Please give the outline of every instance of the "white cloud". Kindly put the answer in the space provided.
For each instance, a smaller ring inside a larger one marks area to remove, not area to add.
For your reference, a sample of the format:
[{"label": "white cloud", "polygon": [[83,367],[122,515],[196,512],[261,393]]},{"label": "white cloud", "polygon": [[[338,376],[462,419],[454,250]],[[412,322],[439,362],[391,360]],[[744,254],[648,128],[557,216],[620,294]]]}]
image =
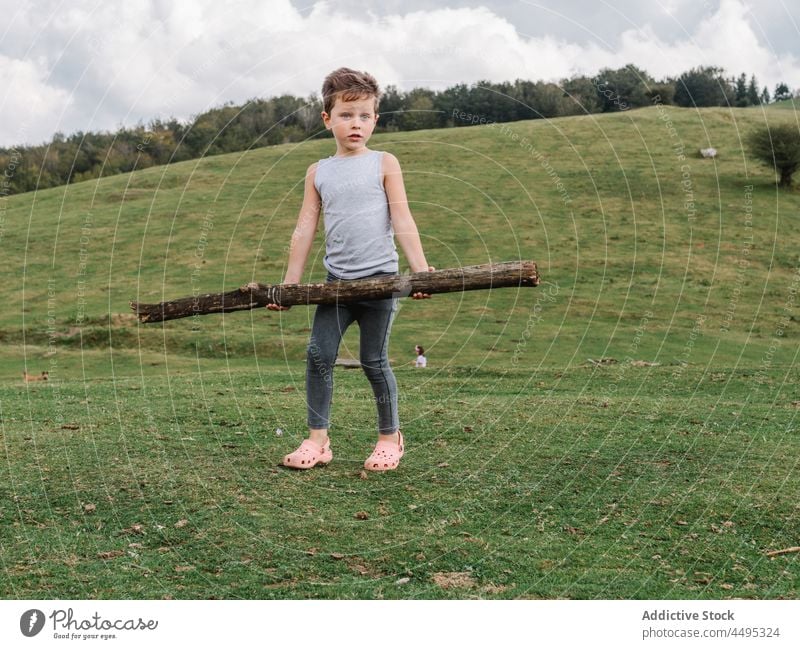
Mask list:
[{"label": "white cloud", "polygon": [[767,84],[771,92],[778,81],[786,81],[792,87],[800,87],[800,71],[796,58],[790,54],[778,54],[771,51],[759,41],[747,17],[748,9],[740,0],[722,0],[719,9],[713,14],[695,25],[683,26],[689,34],[685,39],[665,43],[647,26],[640,30],[630,30],[622,33],[621,40],[620,56],[615,57],[615,65],[634,62],[655,77],[674,75],[700,65],[712,65],[725,68],[729,76],[737,76],[742,72],[755,74],[761,85]]},{"label": "white cloud", "polygon": [[0,123],[0,141],[9,144],[22,143],[37,138],[36,134],[41,132],[42,125],[51,120],[56,111],[70,105],[71,99],[68,92],[52,85],[48,84],[45,72],[35,62],[16,60],[0,54],[0,88],[5,88],[6,92],[0,99],[0,112],[4,116]]},{"label": "white cloud", "polygon": [[[665,41],[650,24],[620,33],[615,49],[597,42],[571,42],[554,35],[522,36],[509,21],[485,7],[442,8],[380,16],[365,10],[360,14],[339,11],[335,4],[320,2],[303,15],[286,0],[240,0],[234,3],[215,0],[155,0],[149,3],[78,3],[65,7],[57,0],[45,0],[3,12],[12,18],[0,40],[0,101],[4,117],[0,122],[0,145],[45,141],[56,131],[100,130],[172,115],[183,119],[226,101],[241,102],[252,97],[289,93],[302,96],[318,92],[325,73],[342,65],[371,71],[383,85],[394,84],[406,90],[417,85],[440,89],[461,82],[512,80],[518,78],[556,80],[577,73],[592,73],[602,67],[618,67],[632,62],[657,77],[676,74],[701,64],[724,66],[729,74],[752,73],[771,90],[779,80],[800,87],[800,68],[792,55],[774,53],[757,38],[753,25],[757,21],[740,0],[722,0],[718,9],[696,24],[684,25],[685,36]],[[665,2],[662,8],[676,14],[682,1]]]}]

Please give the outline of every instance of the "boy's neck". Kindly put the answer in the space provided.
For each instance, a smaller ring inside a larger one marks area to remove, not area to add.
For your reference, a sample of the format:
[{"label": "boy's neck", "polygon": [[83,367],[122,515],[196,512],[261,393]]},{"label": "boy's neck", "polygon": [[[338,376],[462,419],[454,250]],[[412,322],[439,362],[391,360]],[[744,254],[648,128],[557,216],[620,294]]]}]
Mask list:
[{"label": "boy's neck", "polygon": [[342,152],[338,151],[333,157],[338,158],[357,157],[361,155],[364,155],[372,151],[365,147],[355,152],[350,151],[346,151]]}]

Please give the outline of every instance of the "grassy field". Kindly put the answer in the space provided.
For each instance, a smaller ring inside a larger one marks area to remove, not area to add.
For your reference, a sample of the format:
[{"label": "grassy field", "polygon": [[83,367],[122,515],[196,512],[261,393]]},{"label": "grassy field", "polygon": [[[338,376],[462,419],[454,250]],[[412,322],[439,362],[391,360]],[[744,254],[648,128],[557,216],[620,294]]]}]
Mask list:
[{"label": "grassy field", "polygon": [[797,99],[786,99],[774,103],[769,107],[771,108],[788,109],[796,112],[798,108],[798,103],[800,103]]},{"label": "grassy field", "polygon": [[[280,281],[308,163],[332,153],[330,142],[310,142],[221,156],[9,198],[0,202],[0,243],[6,258],[0,317],[0,426],[5,460],[0,467],[0,563],[5,598],[345,598],[798,598],[798,554],[767,555],[800,543],[798,393],[800,191],[776,192],[773,172],[747,159],[740,140],[754,126],[794,119],[789,110],[653,108],[616,114],[375,136],[369,145],[397,154],[429,261],[439,268],[513,259],[536,259],[544,282],[538,289],[483,291],[402,303],[390,348],[401,388],[401,416],[409,450],[396,474],[362,476],[360,468],[373,440],[374,410],[367,382],[357,370],[336,369],[332,465],[301,474],[277,466],[304,436],[304,351],[312,312],[298,307],[280,314],[261,311],[137,326],[127,304],[231,289],[252,280]],[[322,278],[321,237],[309,260],[308,279]],[[429,370],[412,370],[414,344],[426,346]],[[51,373],[48,383],[22,384],[21,371]],[[357,355],[357,330],[345,338],[343,355]],[[711,145],[720,152],[714,160],[700,159],[697,149]]]}]

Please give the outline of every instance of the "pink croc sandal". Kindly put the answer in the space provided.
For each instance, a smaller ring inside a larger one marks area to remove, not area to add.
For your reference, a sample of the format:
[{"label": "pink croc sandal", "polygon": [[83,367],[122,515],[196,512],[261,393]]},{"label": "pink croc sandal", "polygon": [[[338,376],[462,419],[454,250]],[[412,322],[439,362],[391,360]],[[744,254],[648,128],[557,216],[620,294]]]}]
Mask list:
[{"label": "pink croc sandal", "polygon": [[283,465],[291,468],[300,469],[310,469],[318,464],[325,465],[331,461],[333,456],[330,446],[329,438],[322,447],[309,439],[305,439],[298,448],[298,449],[284,457]]},{"label": "pink croc sandal", "polygon": [[365,461],[364,468],[373,471],[386,471],[396,469],[400,460],[404,454],[404,442],[402,433],[399,433],[399,443],[395,443],[391,441],[378,441],[372,453]]}]

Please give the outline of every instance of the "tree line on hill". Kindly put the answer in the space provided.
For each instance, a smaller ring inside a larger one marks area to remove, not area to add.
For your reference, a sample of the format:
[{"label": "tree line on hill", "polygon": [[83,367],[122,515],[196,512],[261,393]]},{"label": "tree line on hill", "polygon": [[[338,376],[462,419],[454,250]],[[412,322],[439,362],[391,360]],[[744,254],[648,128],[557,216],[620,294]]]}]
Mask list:
[{"label": "tree line on hill", "polygon": [[[697,67],[674,78],[657,81],[633,64],[616,70],[604,69],[594,76],[575,76],[557,83],[523,80],[499,83],[458,84],[441,91],[418,88],[404,92],[391,85],[384,90],[379,109],[381,115],[376,133],[465,126],[475,123],[501,122],[628,110],[660,103],[688,107],[726,106],[741,107],[760,105],[793,97],[785,83],[778,84],[771,96],[767,87],[760,87],[754,75],[727,78],[723,69],[715,67]],[[254,99],[242,105],[228,103],[195,116],[188,122],[156,119],[147,124],[121,128],[115,132],[77,132],[67,136],[57,133],[49,143],[33,146],[0,148],[0,168],[5,170],[0,183],[0,196],[25,192],[206,156],[328,136],[320,121],[321,99],[313,96],[306,99],[285,95],[266,99]]]}]

